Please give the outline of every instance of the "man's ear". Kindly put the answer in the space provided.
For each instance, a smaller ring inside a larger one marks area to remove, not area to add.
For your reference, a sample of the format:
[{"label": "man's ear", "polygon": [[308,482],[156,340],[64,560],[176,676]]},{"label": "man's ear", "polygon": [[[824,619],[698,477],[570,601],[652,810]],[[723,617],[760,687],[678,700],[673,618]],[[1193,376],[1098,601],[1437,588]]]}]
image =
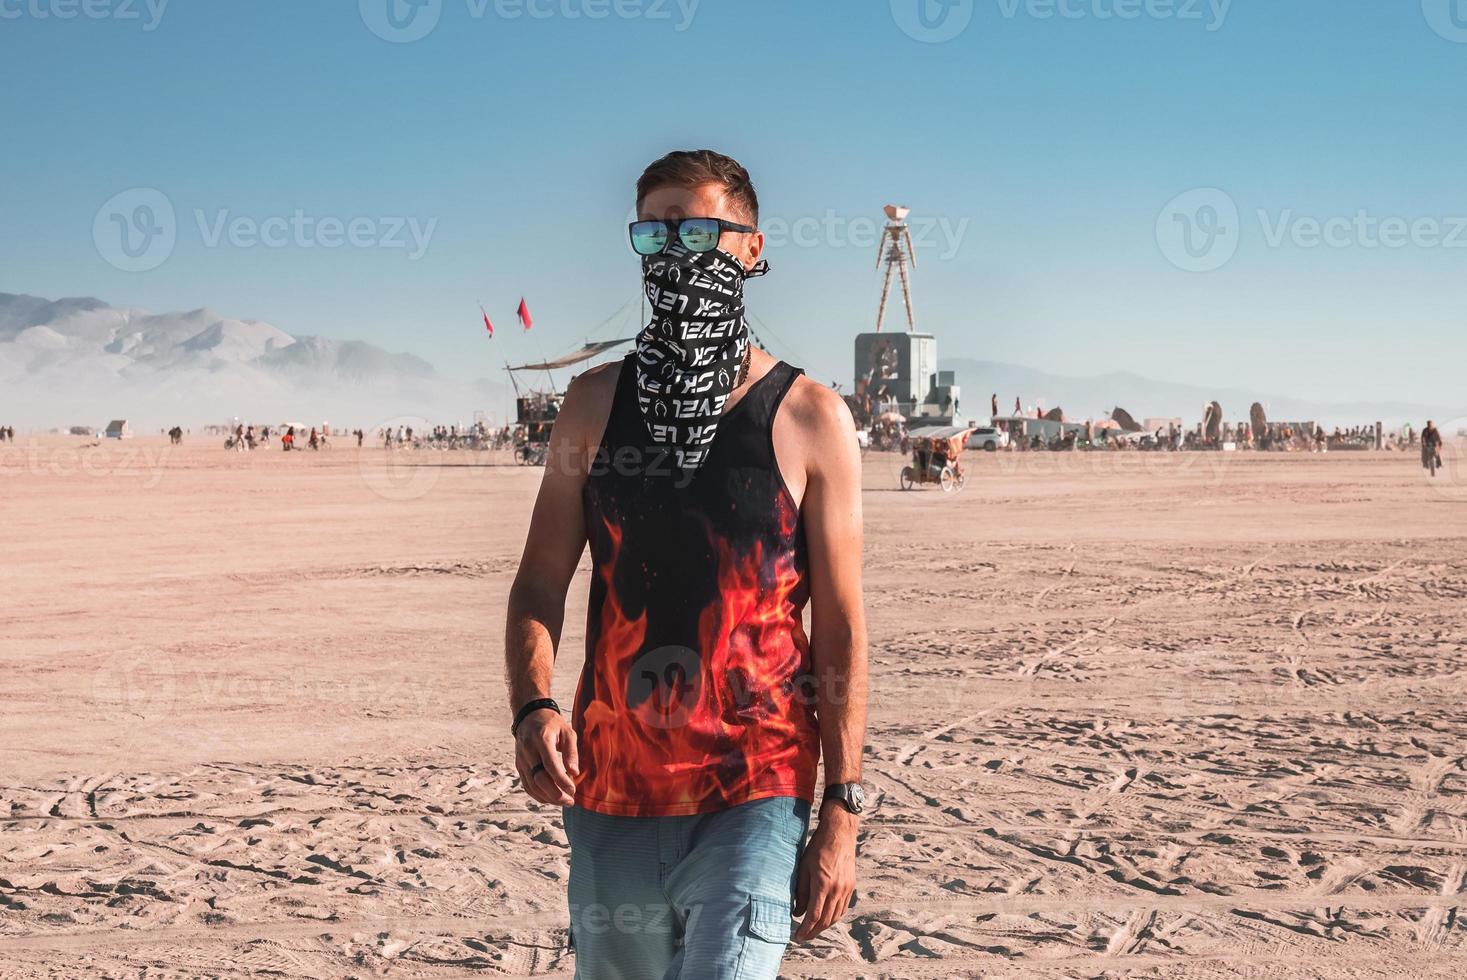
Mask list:
[{"label": "man's ear", "polygon": [[761,258],[765,245],[765,237],[763,231],[755,231],[747,236],[747,246],[748,250],[745,262],[746,271],[751,271]]}]

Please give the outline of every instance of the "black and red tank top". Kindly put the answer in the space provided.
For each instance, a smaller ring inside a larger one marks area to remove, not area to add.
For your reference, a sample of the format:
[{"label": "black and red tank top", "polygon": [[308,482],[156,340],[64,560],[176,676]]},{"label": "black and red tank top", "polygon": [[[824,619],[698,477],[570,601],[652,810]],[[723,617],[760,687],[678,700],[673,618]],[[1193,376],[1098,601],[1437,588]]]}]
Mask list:
[{"label": "black and red tank top", "polygon": [[587,623],[587,654],[573,709],[581,771],[575,803],[587,809],[611,815],[656,816],[703,813],[766,797],[790,796],[813,800],[819,749],[809,647],[801,616],[809,595],[807,553],[801,515],[776,465],[771,428],[779,405],[800,371],[780,361],[723,414],[706,463],[692,473],[678,470],[667,447],[651,442],[637,403],[632,353],[622,364],[606,429],[584,485],[583,508],[592,564]]}]

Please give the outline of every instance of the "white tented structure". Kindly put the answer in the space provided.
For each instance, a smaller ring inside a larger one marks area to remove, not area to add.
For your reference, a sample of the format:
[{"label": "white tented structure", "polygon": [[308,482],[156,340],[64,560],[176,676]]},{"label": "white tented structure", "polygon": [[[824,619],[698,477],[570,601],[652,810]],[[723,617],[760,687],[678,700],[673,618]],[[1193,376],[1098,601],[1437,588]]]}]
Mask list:
[{"label": "white tented structure", "polygon": [[110,421],[106,429],[105,436],[109,439],[128,439],[132,438],[132,433],[128,421],[124,419]]}]

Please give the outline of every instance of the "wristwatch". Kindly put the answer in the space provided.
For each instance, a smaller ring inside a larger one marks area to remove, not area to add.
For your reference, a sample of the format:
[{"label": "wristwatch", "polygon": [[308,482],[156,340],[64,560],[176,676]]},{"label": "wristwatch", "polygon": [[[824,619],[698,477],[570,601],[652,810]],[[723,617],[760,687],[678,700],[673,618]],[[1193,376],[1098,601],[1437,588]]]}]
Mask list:
[{"label": "wristwatch", "polygon": [[865,794],[862,786],[858,781],[831,785],[826,787],[822,804],[826,801],[833,800],[839,801],[844,808],[855,815],[863,812],[865,801]]}]

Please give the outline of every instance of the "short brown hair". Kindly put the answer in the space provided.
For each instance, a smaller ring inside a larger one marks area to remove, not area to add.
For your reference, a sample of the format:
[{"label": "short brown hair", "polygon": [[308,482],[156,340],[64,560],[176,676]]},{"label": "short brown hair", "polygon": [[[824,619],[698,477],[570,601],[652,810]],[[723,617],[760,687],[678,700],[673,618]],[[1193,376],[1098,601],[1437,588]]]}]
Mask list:
[{"label": "short brown hair", "polygon": [[725,155],[709,149],[672,151],[649,165],[638,180],[636,205],[639,211],[643,201],[649,193],[663,187],[694,187],[709,183],[716,183],[723,186],[728,197],[752,224],[758,224],[759,210],[757,194],[747,170],[735,160]]}]

